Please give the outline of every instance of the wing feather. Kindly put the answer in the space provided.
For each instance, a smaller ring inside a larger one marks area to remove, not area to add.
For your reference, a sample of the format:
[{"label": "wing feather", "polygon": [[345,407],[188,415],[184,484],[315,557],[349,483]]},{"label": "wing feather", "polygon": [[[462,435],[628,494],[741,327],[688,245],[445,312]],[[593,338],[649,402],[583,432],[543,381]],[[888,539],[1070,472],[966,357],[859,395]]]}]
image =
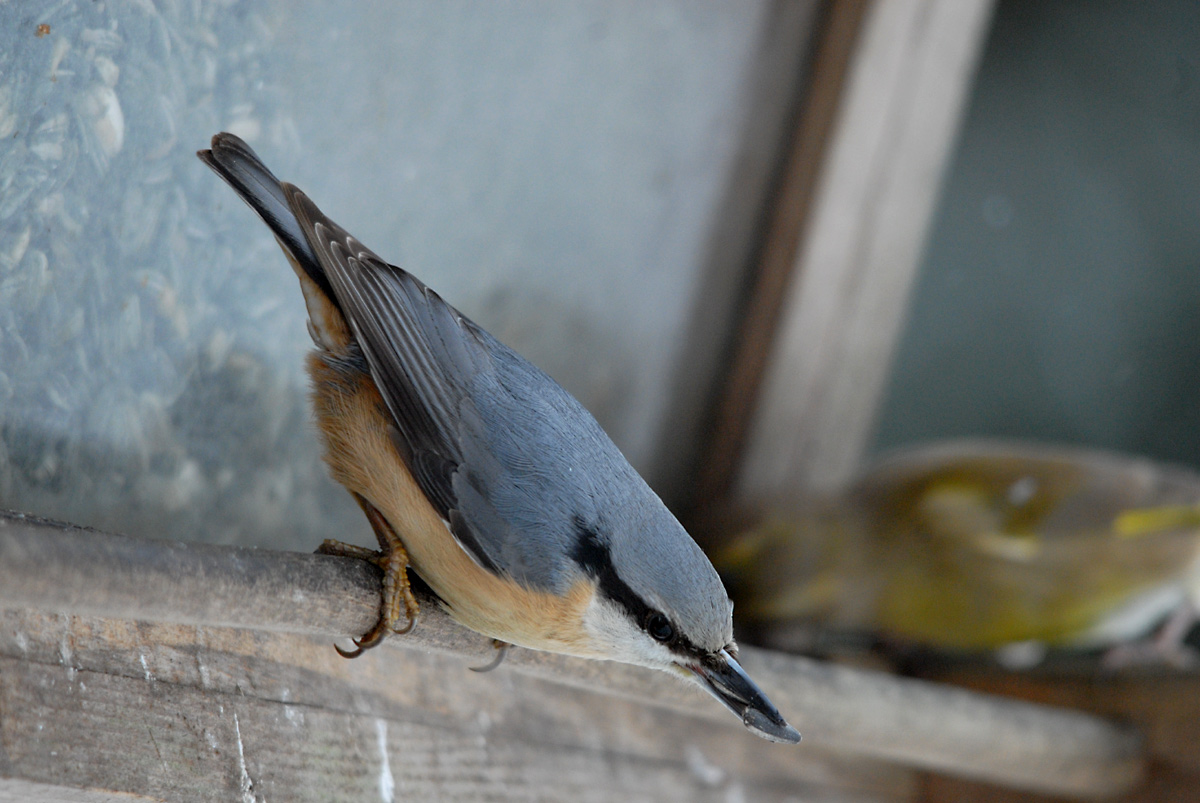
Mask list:
[{"label": "wing feather", "polygon": [[[577,511],[581,500],[588,502],[586,454],[614,447],[583,408],[548,376],[487,334],[412,275],[385,262],[329,219],[296,187],[284,184],[290,205],[331,286],[336,301],[360,346],[395,424],[397,448],[420,487],[449,526],[457,542],[484,568],[534,587],[562,590],[575,579],[573,567],[544,560],[545,554],[568,554],[577,536],[574,525],[581,514],[590,517],[594,511]],[[560,418],[575,422],[563,447]]]}]

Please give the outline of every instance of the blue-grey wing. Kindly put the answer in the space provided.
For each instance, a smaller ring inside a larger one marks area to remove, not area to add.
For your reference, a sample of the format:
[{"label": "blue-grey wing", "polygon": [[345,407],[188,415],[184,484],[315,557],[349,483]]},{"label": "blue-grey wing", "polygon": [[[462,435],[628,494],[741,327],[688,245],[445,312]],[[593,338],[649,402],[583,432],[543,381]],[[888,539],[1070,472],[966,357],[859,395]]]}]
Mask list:
[{"label": "blue-grey wing", "polygon": [[536,588],[562,590],[575,579],[571,566],[545,557],[568,554],[577,539],[577,522],[594,519],[596,499],[589,486],[591,469],[615,448],[589,414],[554,381],[461,314],[409,273],[386,263],[325,216],[300,190],[284,184],[291,206],[334,292],[335,299],[362,350],[396,427],[393,439],[404,462],[433,506],[447,523],[461,546],[484,568]]}]

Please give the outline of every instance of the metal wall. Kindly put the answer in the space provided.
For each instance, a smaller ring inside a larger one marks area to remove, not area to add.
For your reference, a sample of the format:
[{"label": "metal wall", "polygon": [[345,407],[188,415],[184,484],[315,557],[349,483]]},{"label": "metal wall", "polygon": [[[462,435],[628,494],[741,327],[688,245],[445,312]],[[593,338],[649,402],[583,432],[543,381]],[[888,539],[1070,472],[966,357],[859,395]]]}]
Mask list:
[{"label": "metal wall", "polygon": [[187,0],[0,2],[0,505],[141,535],[310,547],[326,536],[370,538],[356,508],[326,477],[306,408],[302,357],[309,343],[297,283],[266,229],[194,155],[218,129],[243,135],[280,176],[303,187],[324,209],[381,254],[413,271],[454,304],[549,371],[591,408],[636,465],[669,496],[682,477],[739,281],[805,61],[813,2],[444,3]]}]

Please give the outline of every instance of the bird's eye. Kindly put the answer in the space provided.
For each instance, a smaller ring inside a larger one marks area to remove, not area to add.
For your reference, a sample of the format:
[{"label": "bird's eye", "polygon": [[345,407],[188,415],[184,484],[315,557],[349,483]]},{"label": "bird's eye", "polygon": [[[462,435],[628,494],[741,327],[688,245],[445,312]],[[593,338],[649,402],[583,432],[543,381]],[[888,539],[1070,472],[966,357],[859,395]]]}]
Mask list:
[{"label": "bird's eye", "polygon": [[655,612],[651,614],[646,620],[645,629],[648,634],[657,641],[666,642],[672,639],[675,634],[674,628],[664,614]]}]

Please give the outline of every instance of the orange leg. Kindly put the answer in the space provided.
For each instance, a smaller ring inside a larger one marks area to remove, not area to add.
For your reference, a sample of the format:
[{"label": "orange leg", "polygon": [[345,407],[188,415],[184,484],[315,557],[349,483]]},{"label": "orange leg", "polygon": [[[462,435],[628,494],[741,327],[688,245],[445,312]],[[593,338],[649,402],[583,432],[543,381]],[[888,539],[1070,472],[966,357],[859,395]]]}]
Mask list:
[{"label": "orange leg", "polygon": [[[377,551],[328,539],[315,551],[321,554],[365,560],[379,567],[384,573],[382,586],[380,619],[372,629],[358,639],[354,639],[356,649],[347,651],[335,645],[335,649],[344,657],[353,658],[378,645],[388,633],[405,634],[415,626],[419,613],[419,604],[412,591],[407,574],[410,559],[403,543],[385,517],[369,502],[358,494],[352,494],[366,515],[381,548]],[[408,621],[402,628],[395,625],[400,619],[402,603]]]}]

